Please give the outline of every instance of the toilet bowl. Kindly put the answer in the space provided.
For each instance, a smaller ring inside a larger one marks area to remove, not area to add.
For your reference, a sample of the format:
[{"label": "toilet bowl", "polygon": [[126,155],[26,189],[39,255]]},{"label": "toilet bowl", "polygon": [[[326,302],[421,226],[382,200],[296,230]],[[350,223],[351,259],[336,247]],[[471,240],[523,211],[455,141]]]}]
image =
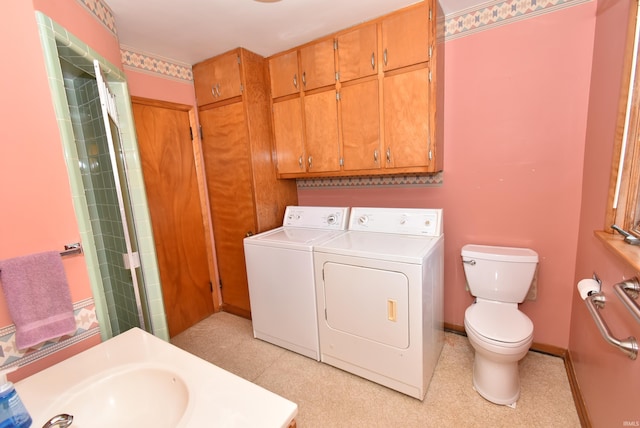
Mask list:
[{"label": "toilet bowl", "polygon": [[533,250],[519,248],[467,245],[462,248],[462,255],[465,273],[471,294],[476,297],[474,303],[465,310],[464,325],[467,336],[475,352],[473,371],[473,385],[475,390],[486,399],[494,403],[514,407],[520,395],[520,385],[518,365],[519,361],[526,356],[533,339],[533,322],[518,309],[518,303],[522,302],[526,296],[537,266],[538,256]]}]

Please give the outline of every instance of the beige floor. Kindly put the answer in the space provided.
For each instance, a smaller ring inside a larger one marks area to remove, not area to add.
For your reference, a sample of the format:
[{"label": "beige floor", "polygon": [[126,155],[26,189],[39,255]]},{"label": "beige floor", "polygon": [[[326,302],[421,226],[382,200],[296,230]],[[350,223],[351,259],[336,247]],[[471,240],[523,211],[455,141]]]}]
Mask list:
[{"label": "beige floor", "polygon": [[496,405],[485,400],[471,388],[473,350],[465,337],[451,333],[445,333],[445,344],[425,399],[420,401],[338,369],[253,338],[251,321],[224,312],[215,314],[172,339],[172,343],[214,364],[299,404],[297,423],[299,428],[360,427],[439,427],[560,427],[567,428],[580,426],[562,359],[530,351],[520,364],[521,394],[516,409]]}]

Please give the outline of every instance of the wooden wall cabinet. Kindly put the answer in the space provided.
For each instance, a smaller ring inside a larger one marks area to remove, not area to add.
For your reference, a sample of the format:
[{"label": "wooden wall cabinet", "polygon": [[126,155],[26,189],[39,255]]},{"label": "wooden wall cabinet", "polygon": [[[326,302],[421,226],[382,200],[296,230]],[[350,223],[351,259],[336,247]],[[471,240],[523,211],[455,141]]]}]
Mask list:
[{"label": "wooden wall cabinet", "polygon": [[[382,55],[383,69],[387,71],[411,65],[429,61],[430,57],[429,52],[434,42],[432,35],[431,28],[433,21],[433,4],[429,4],[428,7],[423,5],[398,12],[383,18],[381,23],[382,41]],[[428,1],[424,3],[434,3]]]},{"label": "wooden wall cabinet", "polygon": [[[285,207],[297,204],[297,192],[295,182],[288,180],[277,180],[271,140],[272,131],[269,110],[269,85],[264,59],[256,54],[240,48],[232,51],[240,60],[238,66],[243,90],[240,96],[199,106],[199,115],[202,132],[203,154],[221,291],[223,310],[250,318],[250,305],[244,255],[243,240],[246,236],[268,230],[281,225]],[[209,95],[199,91],[204,85],[196,85],[196,95],[200,104],[200,99]],[[208,61],[216,62],[217,57]],[[194,72],[194,79],[199,78]]]},{"label": "wooden wall cabinet", "polygon": [[292,51],[287,53],[275,56],[269,59],[269,66],[271,89],[272,98],[276,98],[300,92],[300,83],[298,57],[298,51]]},{"label": "wooden wall cabinet", "polygon": [[[437,62],[435,32],[435,0],[428,0],[380,18],[334,34],[317,42],[310,43],[297,49],[298,71],[300,78],[299,91],[286,94],[274,91],[279,85],[280,75],[271,75],[272,101],[272,116],[277,154],[278,173],[281,178],[330,177],[364,175],[432,173],[442,169],[441,142],[436,141],[436,89],[435,72]],[[275,65],[284,62],[284,58],[296,50],[270,58],[270,71],[280,73]],[[329,59],[332,45],[334,62]],[[332,69],[329,65],[333,66],[334,80],[330,78]]]},{"label": "wooden wall cabinet", "polygon": [[384,117],[385,167],[390,168],[429,167],[429,161],[433,159],[433,150],[429,122],[430,106],[429,87],[429,68],[419,68],[412,71],[392,75],[384,78]]},{"label": "wooden wall cabinet", "polygon": [[378,66],[378,49],[377,26],[374,22],[347,32],[338,35],[336,39],[337,41],[337,66],[339,82],[347,82],[356,79],[377,74]]},{"label": "wooden wall cabinet", "polygon": [[[277,154],[277,170],[280,177],[293,177],[311,173],[340,171],[340,145],[338,125],[338,117],[337,94],[335,86],[335,44],[331,37],[301,47],[296,50],[277,55],[269,59],[269,67],[271,82],[273,135]],[[294,66],[294,58],[299,59]]]},{"label": "wooden wall cabinet", "polygon": [[326,39],[305,46],[300,49],[300,62],[302,85],[302,91],[308,91],[326,86],[335,85],[335,80],[334,43],[333,39]]},{"label": "wooden wall cabinet", "polygon": [[194,65],[192,69],[194,78],[194,84],[198,106],[214,103],[241,95],[243,90],[240,72],[240,58],[238,52],[233,51]]},{"label": "wooden wall cabinet", "polygon": [[340,171],[340,153],[338,123],[338,111],[336,93],[336,89],[332,89],[304,96],[303,101],[304,109],[305,151],[307,158],[307,169],[308,173],[321,172],[329,172]]}]

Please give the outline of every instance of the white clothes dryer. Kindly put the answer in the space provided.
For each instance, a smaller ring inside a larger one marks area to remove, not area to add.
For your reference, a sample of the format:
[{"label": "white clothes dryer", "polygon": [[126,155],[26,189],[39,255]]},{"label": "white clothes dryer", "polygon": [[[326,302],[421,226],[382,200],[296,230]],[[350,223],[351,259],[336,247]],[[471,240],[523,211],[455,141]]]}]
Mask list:
[{"label": "white clothes dryer", "polygon": [[424,398],[443,345],[443,275],[444,241],[441,209],[352,208],[348,231],[327,242],[317,245],[314,250],[321,361],[422,400]]},{"label": "white clothes dryer", "polygon": [[283,226],[243,239],[254,337],[269,342],[319,361],[319,344],[317,323],[315,282],[313,260],[313,246],[343,234],[348,224],[349,207],[326,207],[288,206],[285,211]]}]

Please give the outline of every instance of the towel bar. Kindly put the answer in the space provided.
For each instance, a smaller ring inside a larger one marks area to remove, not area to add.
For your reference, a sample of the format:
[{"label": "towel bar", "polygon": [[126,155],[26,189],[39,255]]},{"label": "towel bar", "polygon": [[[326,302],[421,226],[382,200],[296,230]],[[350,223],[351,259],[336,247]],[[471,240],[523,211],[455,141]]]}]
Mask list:
[{"label": "towel bar", "polygon": [[640,293],[640,283],[636,277],[629,280],[624,281],[614,285],[614,290],[620,299],[635,318],[638,323],[640,323],[640,307],[636,299]]},{"label": "towel bar", "polygon": [[617,347],[631,359],[635,360],[638,353],[638,344],[635,337],[631,336],[625,339],[620,340],[612,336],[606,324],[598,312],[598,308],[604,308],[606,300],[604,294],[600,293],[594,293],[584,299],[588,309],[590,312],[600,332],[605,340],[612,345]]},{"label": "towel bar", "polygon": [[77,243],[68,244],[64,246],[65,250],[60,252],[60,256],[62,257],[75,254],[80,254],[83,252],[82,248],[81,243],[77,242]]}]

